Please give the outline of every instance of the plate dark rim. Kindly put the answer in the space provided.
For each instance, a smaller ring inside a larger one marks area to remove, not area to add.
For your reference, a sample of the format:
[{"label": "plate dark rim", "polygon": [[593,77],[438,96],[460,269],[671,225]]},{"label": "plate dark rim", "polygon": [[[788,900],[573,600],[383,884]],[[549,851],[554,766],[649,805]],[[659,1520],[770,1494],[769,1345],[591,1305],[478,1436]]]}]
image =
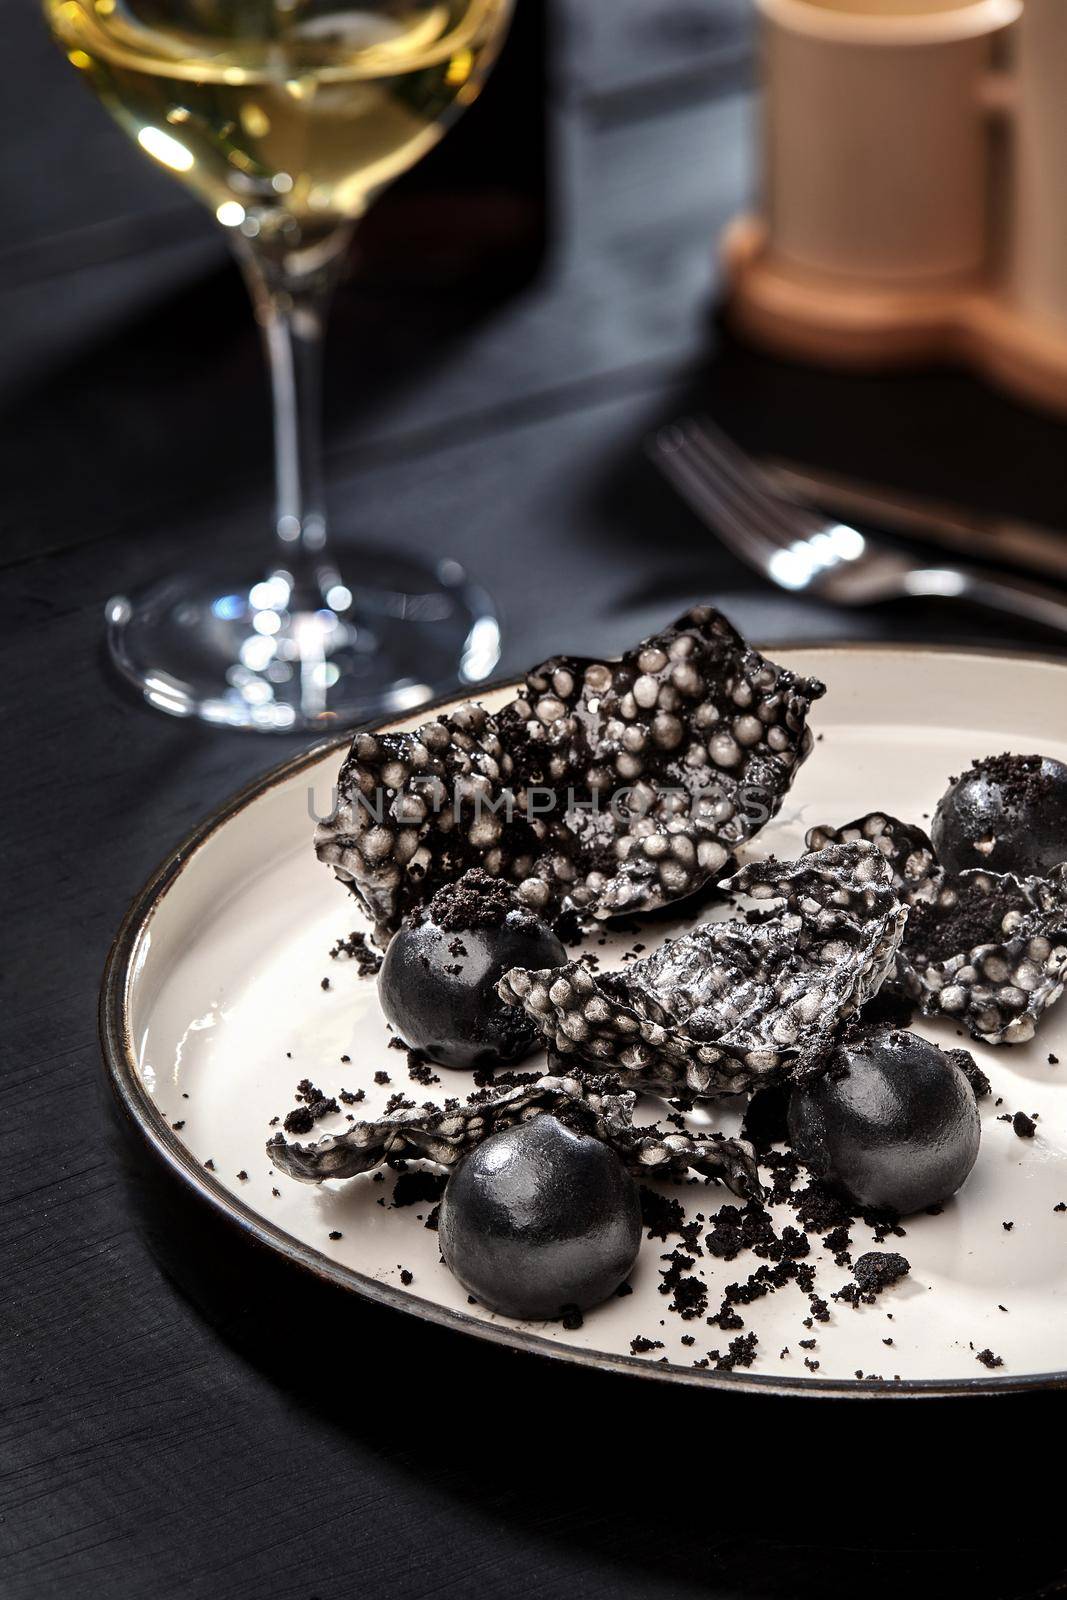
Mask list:
[{"label": "plate dark rim", "polygon": [[[225,1221],[252,1240],[281,1254],[290,1264],[338,1286],[422,1320],[533,1355],[613,1373],[696,1387],[814,1399],[912,1399],[997,1395],[1067,1387],[1067,1372],[965,1378],[890,1381],[789,1378],[739,1371],[722,1372],[574,1348],[509,1325],[489,1323],[449,1309],[338,1264],[285,1232],[238,1199],[192,1157],[171,1130],[138,1078],[127,1020],[127,1000],[131,979],[131,958],[142,930],[199,847],[220,828],[272,788],[351,742],[352,730],[318,742],[257,777],[208,815],[169,853],[131,902],[110,948],[103,975],[98,1011],[100,1042],[109,1082],[128,1123],[170,1170]],[[971,651],[948,646],[915,646],[924,654],[1051,664],[1067,671],[1066,657],[1008,650]],[[767,648],[787,657],[804,652],[901,654],[902,646],[865,642],[775,644]],[[453,692],[427,703],[411,715],[431,714],[463,698]],[[520,681],[508,676],[477,687],[479,695],[517,687]],[[371,732],[410,718],[393,714],[366,725]]]}]

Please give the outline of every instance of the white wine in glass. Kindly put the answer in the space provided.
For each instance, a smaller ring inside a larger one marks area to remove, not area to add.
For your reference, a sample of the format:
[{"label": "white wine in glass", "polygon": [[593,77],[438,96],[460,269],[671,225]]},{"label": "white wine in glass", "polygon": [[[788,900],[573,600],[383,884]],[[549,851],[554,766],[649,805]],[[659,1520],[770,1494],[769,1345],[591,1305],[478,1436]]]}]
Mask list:
[{"label": "white wine in glass", "polygon": [[489,675],[499,656],[499,630],[490,602],[453,560],[421,563],[392,551],[335,544],[327,537],[321,478],[320,400],[322,332],[329,298],[356,221],[388,183],[419,160],[478,92],[506,30],[511,0],[373,0],[344,9],[337,0],[45,0],[50,26],[70,61],[142,150],[202,198],[228,233],[249,283],[270,361],[274,406],[277,502],[273,553],[261,572],[236,579],[212,562],[162,581],[138,596],[108,602],[108,641],[117,666],[158,708],[226,725],[273,731],[342,726],[381,712],[413,708],[456,680],[474,682]]}]

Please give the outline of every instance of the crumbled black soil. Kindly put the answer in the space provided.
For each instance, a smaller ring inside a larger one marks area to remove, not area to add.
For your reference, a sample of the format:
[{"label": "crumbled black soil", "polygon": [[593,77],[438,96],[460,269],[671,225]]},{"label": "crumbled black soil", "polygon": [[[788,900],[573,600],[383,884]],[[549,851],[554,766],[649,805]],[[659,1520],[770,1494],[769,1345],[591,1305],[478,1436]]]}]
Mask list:
[{"label": "crumbled black soil", "polygon": [[1035,1121],[1021,1111],[1017,1111],[1011,1119],[1013,1130],[1018,1137],[1027,1139],[1035,1137],[1036,1127]]},{"label": "crumbled black soil", "polygon": [[840,1224],[829,1232],[823,1239],[824,1247],[829,1250],[834,1257],[836,1266],[851,1266],[851,1258],[849,1251],[852,1241],[848,1227],[844,1224]]},{"label": "crumbled black soil", "polygon": [[670,1308],[684,1319],[689,1320],[703,1314],[707,1307],[707,1287],[701,1279],[689,1273],[695,1263],[694,1258],[676,1250],[660,1258],[670,1264],[661,1276],[660,1293],[673,1296]]},{"label": "crumbled black soil", "polygon": [[991,1093],[990,1080],[968,1051],[961,1049],[955,1049],[944,1052],[962,1071],[970,1084],[976,1100],[981,1100]]},{"label": "crumbled black soil", "polygon": [[436,1203],[440,1200],[447,1183],[447,1176],[422,1168],[409,1168],[398,1175],[394,1186],[391,1204],[393,1208],[407,1207],[426,1202]]},{"label": "crumbled black soil", "polygon": [[356,965],[359,976],[364,978],[376,976],[382,964],[383,957],[369,946],[366,935],[359,931],[353,931],[346,938],[338,939],[329,952],[331,960],[352,960]]},{"label": "crumbled black soil", "polygon": [[643,1226],[647,1229],[647,1238],[666,1241],[670,1233],[681,1236],[686,1223],[686,1214],[684,1208],[678,1200],[642,1185],[639,1190]]},{"label": "crumbled black soil", "polygon": [[311,1132],[316,1122],[328,1114],[337,1112],[339,1108],[336,1098],[326,1096],[306,1077],[299,1082],[294,1092],[294,1097],[299,1102],[298,1106],[285,1117],[282,1127],[290,1134],[305,1135]]},{"label": "crumbled black soil", "polygon": [[414,1049],[409,1049],[407,1053],[407,1064],[409,1076],[412,1081],[424,1087],[429,1087],[438,1084],[442,1081],[439,1075],[435,1072],[431,1063],[422,1052]]},{"label": "crumbled black soil", "polygon": [[912,955],[925,957],[932,962],[940,962],[983,945],[999,943],[1003,940],[1002,923],[1008,912],[1017,911],[1026,914],[1033,909],[1023,894],[1003,880],[992,889],[982,887],[974,878],[956,879],[957,904],[948,910],[935,903],[919,901],[911,906],[903,940],[905,950]]},{"label": "crumbled black soil", "polygon": [[717,1350],[709,1351],[709,1357],[714,1363],[716,1370],[725,1371],[733,1370],[739,1367],[746,1368],[753,1366],[759,1339],[756,1334],[751,1332],[732,1339],[724,1356]]},{"label": "crumbled black soil", "polygon": [[997,756],[975,759],[971,764],[971,769],[987,778],[999,788],[1005,808],[1014,811],[1033,808],[1038,809],[1056,790],[1055,780],[1051,774],[1042,771],[1042,757],[1038,755],[1017,755],[1005,752]]},{"label": "crumbled black soil", "polygon": [[770,1214],[764,1207],[750,1201],[744,1208],[726,1204],[714,1215],[712,1231],[705,1236],[704,1244],[709,1254],[729,1262],[745,1250],[750,1250],[757,1256],[774,1261],[798,1258],[808,1254],[809,1244],[805,1234],[787,1225],[780,1237],[775,1231]]},{"label": "crumbled black soil", "polygon": [[846,1285],[833,1296],[852,1305],[854,1309],[861,1303],[873,1304],[878,1295],[908,1274],[911,1270],[909,1261],[897,1252],[868,1252],[858,1258],[853,1267],[854,1282]]},{"label": "crumbled black soil", "polygon": [[510,912],[516,910],[519,905],[515,892],[506,881],[492,876],[480,868],[472,868],[455,881],[440,888],[428,903],[427,912],[429,919],[441,930],[458,933],[474,929],[501,926]]}]

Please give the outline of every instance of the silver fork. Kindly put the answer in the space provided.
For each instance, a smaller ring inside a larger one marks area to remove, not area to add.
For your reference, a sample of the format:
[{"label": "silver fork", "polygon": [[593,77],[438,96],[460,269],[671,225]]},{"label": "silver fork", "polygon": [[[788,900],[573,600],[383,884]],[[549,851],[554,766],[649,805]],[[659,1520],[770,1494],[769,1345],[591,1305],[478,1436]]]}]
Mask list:
[{"label": "silver fork", "polygon": [[806,592],[845,606],[868,604],[889,599],[921,596],[960,599],[1067,633],[1067,593],[1000,573],[962,565],[930,566],[844,523],[812,513],[780,495],[757,464],[706,418],[686,418],[662,428],[650,442],[649,450],[661,469],[695,511],[735,554],[780,588],[796,593]]}]

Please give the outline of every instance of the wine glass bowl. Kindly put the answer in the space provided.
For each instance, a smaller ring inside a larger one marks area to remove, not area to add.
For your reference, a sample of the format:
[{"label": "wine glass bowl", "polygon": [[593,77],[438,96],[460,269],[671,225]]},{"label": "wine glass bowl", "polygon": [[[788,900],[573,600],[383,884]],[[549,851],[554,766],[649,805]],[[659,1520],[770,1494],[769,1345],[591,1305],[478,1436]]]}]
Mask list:
[{"label": "wine glass bowl", "polygon": [[352,9],[335,0],[44,0],[48,20],[68,59],[142,151],[208,205],[238,254],[263,334],[273,391],[276,497],[273,552],[259,571],[241,573],[200,561],[136,596],[109,601],[106,632],[114,664],[158,709],[234,726],[277,731],[345,725],[379,713],[413,707],[456,681],[475,682],[490,673],[499,656],[499,630],[491,603],[454,561],[336,543],[328,533],[321,473],[321,348],[326,312],[355,224],[386,185],[422,157],[477,94],[505,33],[511,0],[371,0]]}]

